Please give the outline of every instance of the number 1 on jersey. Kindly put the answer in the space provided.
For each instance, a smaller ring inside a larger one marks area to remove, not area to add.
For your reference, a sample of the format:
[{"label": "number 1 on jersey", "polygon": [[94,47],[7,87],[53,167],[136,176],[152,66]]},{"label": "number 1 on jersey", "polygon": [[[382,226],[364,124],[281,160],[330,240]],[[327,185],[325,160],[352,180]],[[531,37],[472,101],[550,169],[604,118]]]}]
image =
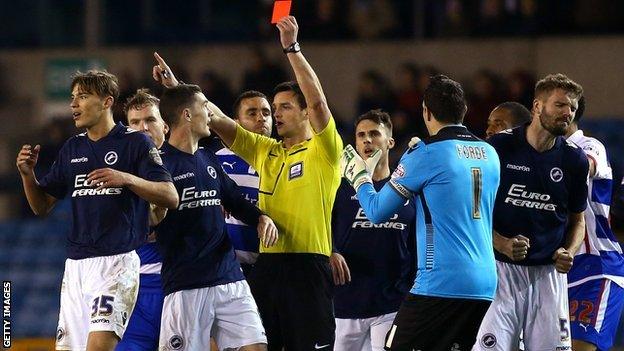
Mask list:
[{"label": "number 1 on jersey", "polygon": [[472,168],[471,167],[472,184],[473,196],[472,213],[473,219],[481,219],[481,209],[480,209],[482,190],[482,173],[480,168],[476,167]]}]

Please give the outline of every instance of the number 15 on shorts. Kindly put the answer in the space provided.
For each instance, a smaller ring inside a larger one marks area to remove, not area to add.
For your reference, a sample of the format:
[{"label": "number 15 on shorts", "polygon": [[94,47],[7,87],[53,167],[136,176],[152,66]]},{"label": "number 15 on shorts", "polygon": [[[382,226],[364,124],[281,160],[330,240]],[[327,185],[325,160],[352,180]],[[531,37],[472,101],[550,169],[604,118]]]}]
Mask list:
[{"label": "number 15 on shorts", "polygon": [[93,299],[91,318],[95,318],[97,316],[107,316],[111,315],[113,311],[114,296],[102,295]]}]

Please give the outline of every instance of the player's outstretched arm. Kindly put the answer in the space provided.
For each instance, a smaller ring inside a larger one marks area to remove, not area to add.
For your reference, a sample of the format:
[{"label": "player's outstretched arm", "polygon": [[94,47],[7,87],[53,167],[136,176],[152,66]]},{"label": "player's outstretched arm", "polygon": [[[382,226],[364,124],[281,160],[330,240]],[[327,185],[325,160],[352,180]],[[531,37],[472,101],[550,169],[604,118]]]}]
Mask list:
[{"label": "player's outstretched arm", "polygon": [[[316,74],[301,52],[288,53],[287,56],[306,101],[311,125],[315,132],[320,132],[325,129],[331,117],[331,114],[320,82]],[[283,48],[285,49],[297,42],[298,26],[296,19],[292,16],[288,16],[281,19],[277,24],[280,34],[280,41]]]},{"label": "player's outstretched arm", "polygon": [[[223,113],[221,109],[213,103],[209,101],[210,119],[210,129],[214,131],[228,147],[232,145],[236,136],[236,124],[233,120]],[[180,83],[175,76],[174,73],[163,58],[156,52],[154,54],[157,64],[153,66],[152,75],[155,80],[167,88],[172,88],[178,86]]]},{"label": "player's outstretched arm", "polygon": [[42,216],[46,215],[53,207],[57,200],[57,199],[47,193],[39,186],[34,173],[34,168],[37,162],[40,149],[40,144],[33,147],[27,144],[23,145],[17,156],[16,164],[22,180],[24,191],[30,207],[35,215]]},{"label": "player's outstretched arm", "polygon": [[162,57],[156,52],[154,52],[154,57],[158,63],[153,66],[152,75],[155,80],[160,83],[167,88],[172,88],[178,85],[179,83],[173,72]]},{"label": "player's outstretched arm", "polygon": [[179,198],[176,190],[172,182],[160,181],[149,181],[131,174],[110,168],[101,168],[93,171],[88,174],[88,181],[98,186],[98,189],[120,187],[126,187],[143,199],[159,207],[174,209],[178,207]]},{"label": "player's outstretched arm", "polygon": [[233,144],[236,137],[237,129],[237,125],[235,121],[227,116],[221,109],[212,102],[208,102],[208,107],[211,112],[209,125],[210,129],[216,132],[224,143],[229,147]]}]

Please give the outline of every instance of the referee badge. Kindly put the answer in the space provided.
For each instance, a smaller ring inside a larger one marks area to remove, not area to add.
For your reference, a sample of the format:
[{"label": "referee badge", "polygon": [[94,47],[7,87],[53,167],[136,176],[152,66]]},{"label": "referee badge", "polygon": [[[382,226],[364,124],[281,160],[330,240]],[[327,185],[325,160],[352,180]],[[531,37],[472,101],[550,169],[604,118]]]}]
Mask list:
[{"label": "referee badge", "polygon": [[289,178],[287,179],[291,180],[295,178],[301,177],[303,174],[303,162],[299,162],[290,166],[289,171]]}]

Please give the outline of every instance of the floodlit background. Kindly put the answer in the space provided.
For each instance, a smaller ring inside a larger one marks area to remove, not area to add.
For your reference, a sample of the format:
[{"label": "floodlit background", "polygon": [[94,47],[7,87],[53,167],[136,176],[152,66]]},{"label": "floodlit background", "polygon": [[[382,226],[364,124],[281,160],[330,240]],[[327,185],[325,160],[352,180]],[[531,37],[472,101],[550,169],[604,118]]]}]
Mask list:
[{"label": "floodlit background", "polygon": [[[65,256],[63,243],[71,221],[69,206],[62,201],[47,219],[35,219],[25,201],[15,163],[17,151],[23,143],[43,144],[37,175],[44,176],[63,142],[76,132],[69,111],[69,77],[74,71],[101,67],[119,76],[122,102],[139,87],[148,87],[158,95],[162,89],[151,79],[152,53],[158,50],[181,80],[201,85],[207,97],[229,113],[236,94],[250,88],[270,94],[277,83],[294,78],[279,45],[277,29],[269,24],[273,0],[36,0],[18,1],[0,0],[0,277],[13,282],[11,319],[14,338],[46,338],[38,349],[46,350],[55,333],[58,314],[60,284]],[[371,108],[382,108],[392,114],[397,142],[393,159],[398,159],[411,135],[426,136],[421,114],[422,93],[430,75],[441,72],[461,82],[470,97],[465,124],[476,134],[484,137],[488,113],[501,102],[515,100],[530,108],[534,82],[548,73],[563,72],[584,86],[588,106],[581,127],[606,144],[615,174],[614,183],[619,185],[624,168],[622,137],[624,118],[624,2],[602,0],[293,0],[293,11],[300,25],[299,41],[303,51],[318,74],[345,141],[352,140],[354,118]],[[115,117],[123,121],[120,102]],[[624,333],[620,331],[619,344],[624,345]]]}]

